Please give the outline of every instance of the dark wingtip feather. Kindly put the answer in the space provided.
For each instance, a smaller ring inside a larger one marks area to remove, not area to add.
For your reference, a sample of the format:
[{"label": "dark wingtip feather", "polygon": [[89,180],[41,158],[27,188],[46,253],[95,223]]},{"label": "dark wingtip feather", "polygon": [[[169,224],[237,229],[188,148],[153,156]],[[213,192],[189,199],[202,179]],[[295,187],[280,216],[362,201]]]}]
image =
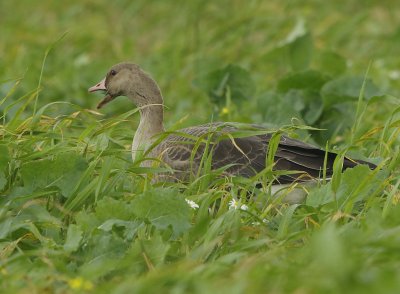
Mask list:
[{"label": "dark wingtip feather", "polygon": [[377,166],[375,164],[362,160],[357,160],[346,158],[345,159],[343,166],[343,170],[347,168],[351,168],[356,166],[359,165],[368,165],[370,169],[374,170]]},{"label": "dark wingtip feather", "polygon": [[358,164],[368,165],[370,169],[374,169],[378,166],[374,164],[363,160],[355,160],[357,163]]}]

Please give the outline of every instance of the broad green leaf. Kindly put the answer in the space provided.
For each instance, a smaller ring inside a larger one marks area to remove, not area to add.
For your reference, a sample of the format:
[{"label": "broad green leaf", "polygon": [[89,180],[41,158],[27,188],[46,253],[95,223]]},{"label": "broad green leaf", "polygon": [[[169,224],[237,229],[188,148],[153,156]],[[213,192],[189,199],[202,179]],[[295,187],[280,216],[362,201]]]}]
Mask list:
[{"label": "broad green leaf", "polygon": [[76,223],[78,224],[85,233],[90,233],[96,229],[97,229],[101,222],[96,216],[95,213],[86,211],[87,210],[82,210],[77,213],[76,212],[75,219]]},{"label": "broad green leaf", "polygon": [[67,235],[65,243],[63,247],[64,251],[68,252],[72,252],[76,251],[79,247],[80,243],[82,239],[83,232],[79,225],[72,224],[68,226]]},{"label": "broad green leaf", "polygon": [[346,59],[340,55],[332,51],[321,51],[317,56],[317,58],[315,64],[318,69],[323,72],[329,74],[333,76],[336,76],[341,74],[345,72],[347,67],[346,63]]},{"label": "broad green leaf", "polygon": [[166,257],[167,253],[171,246],[169,242],[164,242],[160,232],[155,232],[151,239],[136,239],[132,246],[127,252],[124,262],[131,264],[134,262],[136,267],[140,267],[143,269],[148,269],[149,265],[150,267],[162,265]]},{"label": "broad green leaf", "polygon": [[132,209],[132,205],[123,200],[120,200],[109,197],[106,197],[97,202],[95,215],[99,220],[103,222],[109,220],[117,218],[122,221],[127,221],[131,220],[136,216]]},{"label": "broad green leaf", "polygon": [[310,192],[306,199],[306,204],[313,207],[318,207],[328,203],[332,203],[335,199],[332,191],[331,184],[330,182],[326,184],[319,187],[316,187],[310,191]]},{"label": "broad green leaf", "polygon": [[280,93],[271,92],[267,92],[259,96],[257,101],[258,103],[258,109],[268,123],[278,126],[285,124],[289,124],[294,117],[301,118],[300,110],[304,109],[304,103],[300,92],[296,91],[291,91],[285,95],[283,95]]},{"label": "broad green leaf", "polygon": [[21,167],[21,174],[25,187],[33,191],[37,189],[43,189],[51,187],[58,187],[60,191],[65,197],[69,197],[73,191],[87,167],[86,161],[79,155],[75,153],[61,153],[53,159],[45,159],[29,162]]},{"label": "broad green leaf", "polygon": [[313,53],[313,41],[310,33],[305,33],[305,34],[297,38],[290,44],[289,49],[289,55],[291,68],[295,71],[299,71],[302,70],[307,69],[311,61]]},{"label": "broad green leaf", "polygon": [[41,205],[29,205],[29,206],[23,209],[18,217],[22,222],[22,220],[26,221],[27,220],[32,221],[37,223],[46,224],[49,226],[61,227],[61,223],[62,223],[60,219],[54,216],[47,210],[45,206]]},{"label": "broad green leaf", "polygon": [[312,125],[316,123],[321,116],[323,112],[323,104],[321,100],[320,95],[316,93],[313,91],[303,91],[305,92],[303,96],[304,98],[304,104],[306,105],[302,113],[303,118],[307,124]]},{"label": "broad green leaf", "polygon": [[271,50],[266,53],[262,58],[264,62],[268,63],[269,67],[273,64],[279,68],[283,68],[295,71],[299,71],[307,69],[309,66],[313,57],[314,46],[311,34],[307,29],[303,19],[298,19],[295,25],[285,38],[280,42]]},{"label": "broad green leaf", "polygon": [[44,238],[46,235],[50,235],[54,234],[58,235],[61,227],[61,221],[56,217],[50,214],[50,213],[45,207],[41,205],[32,204],[20,210],[18,215],[12,217],[10,216],[4,220],[0,221],[0,239],[4,239],[8,237],[12,234],[13,238],[18,238],[19,234],[24,234],[26,233],[23,229],[30,231],[40,240],[48,243],[48,239]]},{"label": "broad green leaf", "polygon": [[[324,107],[327,108],[331,107],[333,105],[349,101],[357,101],[364,81],[364,77],[352,76],[344,76],[328,82],[322,87],[321,91],[321,95],[324,103]],[[381,96],[382,92],[369,80],[367,80],[365,85],[364,98],[367,100],[375,96]]]},{"label": "broad green leaf", "polygon": [[359,201],[364,199],[371,195],[373,191],[377,189],[382,181],[386,178],[388,172],[382,171],[378,172],[370,169],[367,165],[360,165],[353,168],[347,170],[343,173],[342,178],[342,182],[338,189],[337,196],[338,201],[340,205],[344,205],[345,203]]},{"label": "broad green leaf", "polygon": [[220,106],[226,103],[228,92],[232,101],[238,103],[252,98],[255,92],[256,87],[254,82],[251,78],[250,73],[246,70],[239,66],[231,64],[220,70],[213,71],[195,80],[195,85],[199,87],[206,92],[207,92],[212,102]]},{"label": "broad green leaf", "polygon": [[[117,256],[110,251],[104,250],[105,251],[100,251],[98,255],[93,257],[93,259],[89,262],[84,263],[80,268],[80,273],[88,279],[97,279],[110,273],[114,271],[122,263],[121,256]],[[109,241],[108,246],[116,245]],[[100,242],[107,242],[107,240],[103,240]]]},{"label": "broad green leaf", "polygon": [[[272,104],[272,100],[269,106],[272,117],[277,116],[285,119],[287,124],[287,117],[289,116],[302,118],[308,124],[313,124],[317,122],[323,113],[323,104],[319,93],[321,88],[328,80],[328,76],[320,72],[313,70],[306,70],[299,72],[290,74],[279,80],[277,88],[279,92],[285,93],[285,95],[280,97]],[[297,115],[293,115],[295,111]]]},{"label": "broad green leaf", "polygon": [[291,44],[297,40],[299,38],[307,34],[306,24],[304,19],[302,18],[297,18],[296,21],[295,25],[292,30],[288,33],[285,39],[281,42],[280,43],[281,46]]},{"label": "broad green leaf", "polygon": [[[333,187],[334,183],[330,182],[327,184],[317,188],[313,189],[307,197],[306,204],[311,206],[316,207],[336,201],[340,207],[347,203],[355,204],[354,202],[362,200],[368,197],[379,185],[385,177],[385,172],[381,171],[377,173],[365,165],[360,165],[353,168],[347,169],[340,177],[340,182],[336,182],[337,187]],[[333,193],[334,189],[336,189],[336,195]]]},{"label": "broad green leaf", "polygon": [[324,110],[318,123],[318,127],[325,131],[316,132],[314,137],[322,144],[326,143],[329,140],[339,135],[343,135],[345,133],[346,129],[350,129],[353,124],[355,117],[355,106],[354,102],[340,103],[342,104],[333,105],[328,109]]},{"label": "broad green leaf", "polygon": [[131,241],[136,234],[138,227],[143,223],[139,221],[126,221],[118,219],[110,219],[106,221],[101,225],[97,228],[99,229],[107,232],[112,231],[113,228],[123,228],[124,230],[124,238]]},{"label": "broad green leaf", "polygon": [[292,89],[303,90],[307,89],[308,90],[319,91],[324,84],[329,80],[329,77],[322,73],[318,71],[312,70],[305,70],[303,71],[289,74],[280,79],[277,87],[279,92],[286,92]]},{"label": "broad green leaf", "polygon": [[265,120],[278,126],[291,123],[293,118],[302,119],[308,124],[311,125],[315,123],[321,116],[323,109],[323,105],[319,95],[316,91],[301,90],[295,89],[291,89],[284,94],[272,92],[267,92],[258,97],[258,109],[260,113],[262,113]]},{"label": "broad green leaf", "polygon": [[170,226],[172,227],[173,235],[178,236],[190,228],[190,221],[191,211],[183,196],[175,189],[165,188],[155,188],[135,197],[132,203],[134,213],[141,218],[146,219],[159,229],[165,229]]},{"label": "broad green leaf", "polygon": [[112,232],[107,232],[99,230],[94,233],[91,236],[87,241],[85,248],[87,251],[87,257],[91,259],[96,259],[100,256],[120,256],[128,249],[129,243],[125,240],[116,234]]},{"label": "broad green leaf", "polygon": [[114,226],[126,226],[129,222],[130,221],[125,221],[118,219],[112,219],[105,221],[103,224],[98,227],[99,229],[107,232],[111,231]]},{"label": "broad green leaf", "polygon": [[76,216],[77,223],[85,232],[89,233],[96,229],[106,232],[110,232],[114,229],[123,229],[124,238],[128,239],[132,239],[135,234],[138,227],[142,222],[136,221],[137,218],[133,211],[132,206],[128,201],[115,199],[109,197],[105,197],[96,203],[96,208],[94,213],[84,212],[79,212]]}]

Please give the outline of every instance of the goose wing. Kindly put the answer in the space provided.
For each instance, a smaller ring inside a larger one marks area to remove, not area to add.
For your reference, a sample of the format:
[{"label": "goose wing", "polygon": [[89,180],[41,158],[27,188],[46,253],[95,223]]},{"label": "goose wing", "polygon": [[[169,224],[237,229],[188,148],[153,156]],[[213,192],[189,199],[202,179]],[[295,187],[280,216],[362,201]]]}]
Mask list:
[{"label": "goose wing", "polygon": [[[217,169],[222,167],[229,166],[225,171],[226,174],[250,177],[266,168],[266,157],[269,143],[273,135],[269,134],[252,135],[245,137],[235,137],[236,127],[215,123],[184,129],[175,134],[168,136],[160,146],[163,161],[181,174],[192,172],[196,173],[206,150],[212,153],[212,169]],[[326,176],[331,177],[333,170],[333,164],[337,154],[325,151],[317,147],[286,136],[281,136],[279,145],[275,154],[275,160],[274,170],[297,171],[293,173],[280,176],[276,181],[282,184],[297,181],[306,181],[321,177],[326,155],[327,160],[326,165]],[[345,158],[343,169],[357,165],[357,162]],[[207,149],[207,140],[209,143]]]}]

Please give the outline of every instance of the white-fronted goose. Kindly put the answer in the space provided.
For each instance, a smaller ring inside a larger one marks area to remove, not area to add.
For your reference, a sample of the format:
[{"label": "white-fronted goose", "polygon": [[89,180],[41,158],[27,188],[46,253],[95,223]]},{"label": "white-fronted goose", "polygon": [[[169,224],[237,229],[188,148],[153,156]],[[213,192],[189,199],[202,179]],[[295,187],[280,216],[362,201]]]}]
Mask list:
[{"label": "white-fronted goose", "polygon": [[[224,172],[228,174],[250,177],[263,170],[266,166],[266,155],[271,134],[266,133],[234,138],[228,135],[238,130],[235,124],[219,122],[191,127],[183,129],[177,132],[188,135],[171,134],[165,137],[162,142],[148,153],[148,157],[159,159],[174,170],[174,176],[178,179],[185,179],[190,172],[197,173],[206,144],[195,144],[196,138],[213,131],[213,138],[214,144],[210,148],[212,155],[212,169],[217,169],[226,165],[230,165]],[[145,151],[164,131],[163,120],[163,99],[160,90],[155,81],[136,64],[128,63],[120,63],[111,68],[104,79],[96,85],[90,88],[88,92],[103,91],[107,94],[97,107],[98,109],[119,96],[127,96],[140,110],[140,122],[132,142],[132,155],[134,160],[137,153]],[[297,171],[293,174],[281,176],[275,180],[280,184],[289,184],[296,181],[304,182],[317,179],[322,175],[325,156],[327,156],[326,169],[327,178],[332,175],[333,163],[337,154],[325,151],[319,148],[282,135],[275,156],[274,170],[280,170]],[[372,169],[375,165],[362,161],[358,161],[345,158],[343,164],[343,170],[361,164],[368,164]],[[141,165],[149,165],[152,161],[144,161]],[[197,149],[193,152],[195,145]]]}]

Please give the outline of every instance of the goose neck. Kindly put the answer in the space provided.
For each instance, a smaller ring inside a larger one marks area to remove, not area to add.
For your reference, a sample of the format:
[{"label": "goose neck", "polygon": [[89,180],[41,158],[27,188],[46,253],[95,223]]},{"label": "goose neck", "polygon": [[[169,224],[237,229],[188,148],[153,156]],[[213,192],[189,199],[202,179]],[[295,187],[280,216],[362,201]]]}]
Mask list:
[{"label": "goose neck", "polygon": [[139,152],[143,152],[157,139],[157,135],[164,131],[163,120],[163,110],[162,105],[151,105],[153,106],[142,107],[140,111],[141,116],[138,128],[133,139],[132,148],[132,156],[134,160]]}]

